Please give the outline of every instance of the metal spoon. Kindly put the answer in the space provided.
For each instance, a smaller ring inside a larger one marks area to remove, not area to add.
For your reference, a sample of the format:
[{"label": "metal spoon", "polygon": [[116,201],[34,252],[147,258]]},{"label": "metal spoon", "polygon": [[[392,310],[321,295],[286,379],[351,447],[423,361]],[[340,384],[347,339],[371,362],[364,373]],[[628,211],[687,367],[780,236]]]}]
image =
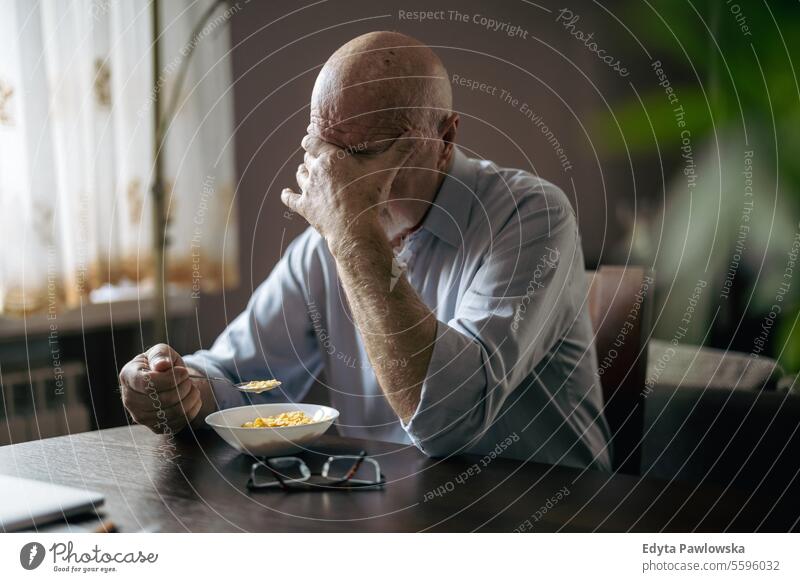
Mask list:
[{"label": "metal spoon", "polygon": [[[242,392],[257,394],[275,389],[282,384],[280,381],[274,380],[259,380],[236,383],[233,383],[230,379],[222,377],[207,376],[201,375],[194,375],[190,374],[189,377],[191,378],[207,380],[216,380],[225,382],[231,385],[238,390]],[[254,385],[250,385],[257,382],[271,382],[271,384],[265,387]]]}]

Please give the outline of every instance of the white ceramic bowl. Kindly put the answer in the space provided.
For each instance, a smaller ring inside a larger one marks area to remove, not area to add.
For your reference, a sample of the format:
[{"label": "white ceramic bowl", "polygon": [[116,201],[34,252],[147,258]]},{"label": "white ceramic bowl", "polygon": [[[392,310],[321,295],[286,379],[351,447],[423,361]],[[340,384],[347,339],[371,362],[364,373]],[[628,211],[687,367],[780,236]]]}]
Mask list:
[{"label": "white ceramic bowl", "polygon": [[[311,404],[287,403],[249,405],[217,411],[207,416],[205,420],[227,443],[242,453],[257,456],[276,456],[292,454],[311,444],[326,431],[339,415],[338,411],[329,407]],[[301,411],[315,420],[310,424],[286,427],[266,428],[243,428],[241,425],[258,417],[267,417],[290,411]]]}]

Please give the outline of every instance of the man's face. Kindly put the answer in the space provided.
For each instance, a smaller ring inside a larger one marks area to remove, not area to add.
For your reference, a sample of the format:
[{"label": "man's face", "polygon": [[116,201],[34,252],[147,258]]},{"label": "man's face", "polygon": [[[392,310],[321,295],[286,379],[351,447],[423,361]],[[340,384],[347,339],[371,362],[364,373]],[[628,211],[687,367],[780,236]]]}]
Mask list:
[{"label": "man's face", "polygon": [[383,112],[360,113],[358,100],[369,97],[352,92],[337,99],[312,99],[311,118],[307,130],[308,134],[343,149],[348,155],[363,156],[378,156],[391,145],[395,139],[412,129],[418,137],[414,152],[396,176],[387,200],[383,201],[380,210],[381,220],[387,235],[391,240],[415,225],[418,219],[420,205],[429,203],[441,180],[441,175],[438,169],[443,151],[441,138],[429,128],[416,127],[413,121],[401,113],[393,112],[389,115]]}]

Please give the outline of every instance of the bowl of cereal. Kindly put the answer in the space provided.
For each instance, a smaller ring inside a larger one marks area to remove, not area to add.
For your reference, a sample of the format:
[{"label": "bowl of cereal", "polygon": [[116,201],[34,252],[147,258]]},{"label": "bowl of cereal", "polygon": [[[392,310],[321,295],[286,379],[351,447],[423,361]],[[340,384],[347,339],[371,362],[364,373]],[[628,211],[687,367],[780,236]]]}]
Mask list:
[{"label": "bowl of cereal", "polygon": [[257,456],[279,456],[298,452],[321,436],[339,416],[339,412],[331,407],[311,404],[282,403],[280,404],[256,404],[221,410],[208,415],[205,420],[228,444],[242,453]]}]

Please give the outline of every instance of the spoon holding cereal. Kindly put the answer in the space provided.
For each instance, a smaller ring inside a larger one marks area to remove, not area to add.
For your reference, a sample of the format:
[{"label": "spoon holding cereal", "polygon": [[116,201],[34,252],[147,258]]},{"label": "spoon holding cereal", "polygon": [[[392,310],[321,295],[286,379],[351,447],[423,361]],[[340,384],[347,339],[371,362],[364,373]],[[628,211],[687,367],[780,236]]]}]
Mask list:
[{"label": "spoon holding cereal", "polygon": [[282,384],[280,381],[274,379],[262,380],[253,380],[245,382],[235,383],[228,379],[223,377],[219,377],[200,375],[196,375],[190,374],[189,377],[198,379],[222,381],[232,385],[233,387],[242,392],[248,393],[259,394],[263,392],[272,390],[278,387]]}]

